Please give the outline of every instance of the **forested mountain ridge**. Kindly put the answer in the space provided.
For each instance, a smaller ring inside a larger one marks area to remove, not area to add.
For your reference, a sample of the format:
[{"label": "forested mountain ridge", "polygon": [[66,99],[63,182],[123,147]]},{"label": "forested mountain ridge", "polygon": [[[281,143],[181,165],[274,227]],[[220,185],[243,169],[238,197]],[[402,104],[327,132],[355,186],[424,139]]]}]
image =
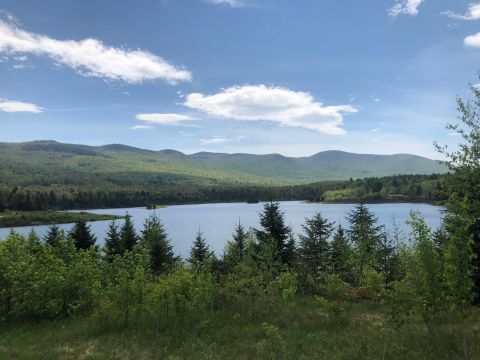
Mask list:
[{"label": "forested mountain ridge", "polygon": [[405,154],[391,155],[374,155],[356,154],[339,151],[326,151],[307,157],[294,158],[276,154],[264,155],[242,154],[230,154],[203,152],[189,155],[173,150],[152,151],[119,144],[96,146],[65,144],[53,141],[35,141],[22,143],[0,143],[0,185],[11,186],[43,186],[102,187],[106,185],[118,188],[133,186],[146,188],[172,184],[200,185],[223,184],[227,185],[240,184],[274,185],[283,184],[302,184],[326,180],[340,180],[352,178],[378,177],[399,174],[429,174],[446,172],[446,168],[438,162],[418,156]]}]

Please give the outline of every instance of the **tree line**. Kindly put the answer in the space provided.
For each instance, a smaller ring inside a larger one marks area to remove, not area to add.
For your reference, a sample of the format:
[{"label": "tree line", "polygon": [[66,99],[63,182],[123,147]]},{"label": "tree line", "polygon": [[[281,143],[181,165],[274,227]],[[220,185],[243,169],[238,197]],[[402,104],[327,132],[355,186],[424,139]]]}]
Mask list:
[{"label": "tree line", "polygon": [[386,201],[408,201],[441,202],[447,198],[444,188],[447,175],[402,175],[380,178],[372,178],[343,181],[328,181],[303,185],[268,186],[250,185],[198,185],[162,186],[154,190],[150,189],[117,190],[78,188],[36,188],[26,187],[0,188],[0,212],[5,210],[24,211],[79,209],[108,208],[143,206],[163,204],[177,204],[211,202],[279,201],[294,200],[321,201],[361,201],[365,202]]}]

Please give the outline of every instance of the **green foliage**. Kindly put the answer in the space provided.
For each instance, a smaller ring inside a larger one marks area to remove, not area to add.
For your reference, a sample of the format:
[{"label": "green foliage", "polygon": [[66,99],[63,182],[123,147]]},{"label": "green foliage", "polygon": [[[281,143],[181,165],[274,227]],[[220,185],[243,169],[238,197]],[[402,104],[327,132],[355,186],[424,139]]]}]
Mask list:
[{"label": "green foliage", "polygon": [[115,257],[111,263],[105,264],[106,269],[103,275],[103,280],[104,285],[99,297],[99,304],[95,315],[103,326],[124,327],[131,325],[137,325],[140,319],[147,315],[147,295],[150,289],[150,259],[147,251],[140,247],[135,247],[130,251],[126,251],[123,256]]},{"label": "green foliage", "polygon": [[96,250],[77,250],[72,240],[62,239],[54,246],[34,242],[13,232],[6,240],[0,243],[0,265],[1,269],[0,280],[0,319],[26,319],[53,318],[64,315],[87,314],[94,308],[95,300],[100,284],[100,270]]},{"label": "green foliage", "polygon": [[210,249],[202,232],[199,230],[197,233],[195,240],[191,249],[190,254],[189,262],[194,268],[199,269],[204,266],[209,264],[209,261],[213,259],[214,255]]},{"label": "green foliage", "polygon": [[363,204],[358,204],[347,216],[350,226],[348,233],[351,242],[353,243],[355,252],[354,252],[356,264],[358,267],[358,273],[360,276],[364,273],[364,269],[370,267],[376,267],[378,258],[375,256],[378,254],[380,238],[379,237],[379,232],[380,228],[377,224],[377,220],[372,212]]},{"label": "green foliage", "polygon": [[304,233],[299,236],[300,241],[298,249],[300,260],[303,265],[303,274],[307,276],[309,275],[316,279],[319,273],[326,272],[330,266],[330,245],[329,240],[334,228],[334,223],[330,222],[322,217],[320,213],[316,213],[311,219],[305,219],[305,223],[302,227]]},{"label": "green foliage", "polygon": [[44,238],[44,242],[52,246],[57,246],[65,237],[63,230],[62,230],[56,225],[51,225],[47,233]]},{"label": "green foliage", "polygon": [[74,241],[77,248],[80,249],[88,249],[94,246],[96,242],[96,239],[91,230],[91,227],[85,221],[81,220],[76,222],[73,227],[68,234]]},{"label": "green foliage", "polygon": [[344,229],[340,224],[336,231],[330,244],[330,269],[333,273],[338,275],[344,282],[351,283],[353,282],[354,275],[352,270],[353,260],[352,255],[352,250],[346,238]]},{"label": "green foliage", "polygon": [[438,316],[447,309],[447,305],[445,295],[445,286],[444,275],[442,272],[442,261],[437,252],[431,234],[430,230],[425,223],[423,218],[419,217],[417,213],[412,212],[410,220],[408,221],[412,229],[411,239],[412,243],[411,248],[406,250],[404,257],[406,264],[406,275],[404,279],[413,290],[415,295],[415,311],[422,316],[426,324],[430,325],[438,320]]},{"label": "green foliage", "polygon": [[139,239],[137,235],[132,220],[132,218],[128,213],[125,218],[125,221],[121,228],[120,232],[121,246],[121,252],[122,254],[128,251],[132,251],[138,243]]},{"label": "green foliage", "polygon": [[263,229],[255,231],[261,248],[264,247],[264,251],[268,247],[273,246],[272,250],[275,256],[274,261],[287,265],[292,265],[295,258],[295,248],[294,241],[291,236],[291,228],[285,224],[285,214],[280,209],[280,204],[277,202],[269,202],[264,205],[263,213],[260,214],[260,224]]},{"label": "green foliage", "polygon": [[245,259],[248,234],[242,224],[239,222],[232,237],[233,239],[227,242],[224,255],[224,260],[227,265],[233,267],[239,264]]},{"label": "green foliage", "polygon": [[114,219],[109,225],[105,240],[104,250],[105,256],[106,261],[112,261],[118,255],[122,255],[122,243],[121,234],[118,226]]},{"label": "green foliage", "polygon": [[145,220],[144,228],[142,231],[142,238],[141,242],[149,251],[151,262],[151,267],[152,273],[157,275],[169,272],[174,265],[178,258],[174,256],[173,249],[165,229],[159,218],[154,215]]},{"label": "green foliage", "polygon": [[73,223],[80,221],[90,222],[93,221],[100,221],[120,218],[121,217],[110,215],[94,214],[83,212],[69,212],[47,211],[16,211],[14,212],[8,211],[1,214],[0,219],[0,227],[17,227],[21,226],[58,224]]}]

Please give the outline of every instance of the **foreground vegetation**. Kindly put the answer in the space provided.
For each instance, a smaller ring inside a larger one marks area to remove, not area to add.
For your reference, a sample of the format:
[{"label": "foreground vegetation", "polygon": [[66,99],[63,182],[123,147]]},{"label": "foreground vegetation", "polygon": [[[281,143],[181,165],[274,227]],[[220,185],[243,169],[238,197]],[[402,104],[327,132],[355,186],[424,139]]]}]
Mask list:
[{"label": "foreground vegetation", "polygon": [[121,216],[98,214],[94,214],[85,212],[70,212],[48,211],[8,211],[0,213],[0,228],[39,225],[59,224],[74,223],[79,221],[83,221],[87,222],[118,219],[125,218]]},{"label": "foreground vegetation", "polygon": [[468,319],[444,318],[433,334],[428,332],[421,319],[413,319],[401,329],[394,330],[390,327],[386,308],[375,303],[363,302],[350,302],[345,313],[338,315],[325,311],[314,298],[299,298],[294,304],[281,302],[271,305],[270,310],[259,314],[253,319],[241,316],[234,311],[222,310],[211,314],[200,322],[189,322],[176,329],[164,325],[160,326],[148,322],[135,328],[101,330],[92,319],[59,320],[32,324],[24,324],[0,329],[0,358],[12,359],[186,359],[367,359],[476,359],[480,353],[479,315],[477,310]]}]

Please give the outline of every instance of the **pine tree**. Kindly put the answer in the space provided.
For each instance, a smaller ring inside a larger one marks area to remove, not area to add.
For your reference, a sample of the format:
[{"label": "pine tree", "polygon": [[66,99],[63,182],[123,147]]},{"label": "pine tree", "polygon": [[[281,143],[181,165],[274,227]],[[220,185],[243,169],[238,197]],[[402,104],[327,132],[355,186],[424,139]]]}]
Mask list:
[{"label": "pine tree", "polygon": [[231,266],[235,266],[244,260],[245,256],[246,248],[247,237],[248,235],[243,225],[239,222],[232,236],[232,240],[227,242],[225,252],[224,259],[227,264]]},{"label": "pine tree", "polygon": [[174,255],[172,246],[169,240],[165,229],[159,218],[155,214],[145,220],[144,227],[142,231],[142,244],[148,248],[149,250],[151,261],[151,268],[153,273],[158,275],[159,274],[166,273],[170,270],[177,259]]},{"label": "pine tree", "polygon": [[329,240],[334,228],[334,223],[323,218],[319,212],[310,219],[307,218],[302,226],[304,233],[299,236],[299,256],[302,264],[307,273],[315,278],[320,272],[327,272],[329,265],[329,257],[330,247]]},{"label": "pine tree", "polygon": [[90,226],[84,221],[80,220],[75,224],[69,233],[69,235],[74,241],[77,249],[88,249],[94,246],[96,242],[96,237],[92,234]]},{"label": "pine tree", "polygon": [[213,258],[213,253],[210,249],[202,232],[199,230],[197,233],[196,238],[191,249],[189,261],[193,266],[197,268],[202,266],[209,260]]},{"label": "pine tree", "polygon": [[330,244],[330,256],[329,260],[330,266],[332,272],[337,275],[344,281],[348,283],[352,282],[351,253],[351,249],[345,235],[345,231],[341,225],[339,225],[336,231]]},{"label": "pine tree", "polygon": [[122,243],[118,225],[117,225],[115,220],[113,220],[109,225],[105,241],[105,245],[104,250],[107,261],[113,261],[116,255],[122,255]]},{"label": "pine tree", "polygon": [[290,236],[291,230],[289,226],[285,225],[285,215],[280,209],[280,204],[277,202],[269,202],[264,205],[264,210],[260,217],[261,230],[256,230],[258,240],[260,245],[264,242],[268,242],[272,239],[276,248],[276,253],[278,254],[279,260],[282,264],[291,265],[291,259],[295,258],[294,250],[294,246],[292,246],[292,241]]},{"label": "pine tree", "polygon": [[49,245],[54,247],[58,245],[60,241],[64,239],[64,232],[56,225],[51,225],[49,228],[47,233],[44,238],[44,242]]},{"label": "pine tree", "polygon": [[138,244],[138,238],[132,220],[132,218],[128,213],[125,218],[125,221],[122,227],[120,232],[121,242],[121,249],[122,255],[126,251],[132,251],[134,247]]},{"label": "pine tree", "polygon": [[377,220],[372,212],[363,204],[359,204],[348,214],[347,218],[350,224],[348,232],[350,240],[354,246],[354,249],[358,264],[359,275],[362,276],[363,272],[366,267],[375,267],[375,253],[377,252],[379,244],[379,232],[380,228],[377,225]]},{"label": "pine tree", "polygon": [[387,286],[397,279],[399,277],[400,269],[400,261],[399,256],[397,250],[384,226],[383,226],[382,230],[379,235],[379,239],[378,248],[375,255],[375,270],[382,274],[385,281],[385,286]]}]

